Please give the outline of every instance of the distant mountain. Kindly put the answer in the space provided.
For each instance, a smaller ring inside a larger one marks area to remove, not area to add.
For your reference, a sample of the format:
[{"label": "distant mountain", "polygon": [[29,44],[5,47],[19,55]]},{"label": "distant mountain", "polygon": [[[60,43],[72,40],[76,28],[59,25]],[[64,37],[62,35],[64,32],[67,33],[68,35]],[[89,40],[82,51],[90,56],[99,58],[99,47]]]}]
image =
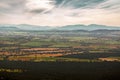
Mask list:
[{"label": "distant mountain", "polygon": [[70,25],[61,27],[57,30],[86,30],[90,31],[95,30],[120,30],[120,27],[107,26],[103,25],[92,24],[90,25],[85,26],[87,25]]},{"label": "distant mountain", "polygon": [[22,30],[37,30],[35,31],[44,30],[48,30],[53,29],[51,27],[47,26],[39,26],[33,25],[23,24],[19,24],[21,25],[16,25],[16,27]]},{"label": "distant mountain", "polygon": [[21,29],[18,28],[14,25],[0,25],[0,31],[17,31]]},{"label": "distant mountain", "polygon": [[75,25],[70,25],[58,27],[53,27],[55,28],[48,26],[41,26],[31,25],[25,24],[15,25],[11,25],[7,24],[5,25],[0,25],[0,30],[29,30],[27,31],[32,30],[38,31],[53,30],[61,30],[59,31],[64,30],[64,31],[75,30],[84,30],[88,31],[99,30],[120,30],[120,27],[111,26],[99,25],[95,24],[87,25],[79,25],[81,24]]}]

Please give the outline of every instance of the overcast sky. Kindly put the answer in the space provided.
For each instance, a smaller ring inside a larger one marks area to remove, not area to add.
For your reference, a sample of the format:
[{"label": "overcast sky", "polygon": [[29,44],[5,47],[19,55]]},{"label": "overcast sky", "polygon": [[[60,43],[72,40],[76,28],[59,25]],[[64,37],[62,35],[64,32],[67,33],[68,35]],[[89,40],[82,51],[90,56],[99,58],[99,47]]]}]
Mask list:
[{"label": "overcast sky", "polygon": [[66,25],[83,24],[87,25],[90,24],[97,24],[115,26],[120,26],[120,0],[0,0],[0,24],[28,24],[44,26],[61,26]]}]

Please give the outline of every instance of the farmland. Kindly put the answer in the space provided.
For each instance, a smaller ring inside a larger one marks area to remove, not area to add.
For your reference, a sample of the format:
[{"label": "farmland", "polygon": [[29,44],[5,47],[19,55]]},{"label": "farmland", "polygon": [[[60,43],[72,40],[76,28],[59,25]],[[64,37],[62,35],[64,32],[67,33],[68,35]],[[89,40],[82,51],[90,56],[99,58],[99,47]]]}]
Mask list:
[{"label": "farmland", "polygon": [[[89,31],[78,31],[80,30],[72,31],[59,31],[53,30],[51,31],[1,31],[0,34],[0,77],[4,78],[6,80],[27,80],[25,79],[34,80],[60,80],[64,78],[64,77],[68,80],[73,80],[73,78],[77,80],[83,79],[86,80],[112,80],[118,77],[120,62],[120,31],[118,30],[109,30]],[[98,76],[96,77],[92,77],[91,78],[92,74]],[[107,76],[102,76],[105,74]],[[69,75],[73,75],[72,77]],[[9,75],[7,76],[4,75]],[[84,76],[89,76],[87,77]]]},{"label": "farmland", "polygon": [[[103,34],[102,30],[101,32],[89,31],[22,31],[18,32],[13,32],[9,33],[9,32],[5,34],[5,32],[1,33],[0,36],[0,60],[20,61],[58,61],[60,60],[61,61],[81,61],[78,57],[77,60],[74,60],[74,57],[66,58],[63,56],[80,55],[85,55],[83,54],[90,55],[96,55],[96,52],[99,56],[101,54],[108,55],[107,57],[120,57],[119,56],[120,49],[119,51],[120,46],[120,42],[119,31],[105,31],[103,32],[107,34],[105,35],[101,35]],[[101,57],[97,57],[91,60],[99,62],[101,61]],[[119,62],[119,58],[115,60]],[[105,57],[107,56],[102,56],[103,58],[107,58]],[[112,53],[112,56],[109,55],[111,55]],[[87,61],[86,59],[85,61]],[[47,60],[46,59],[47,57]],[[51,60],[48,60],[49,59]],[[64,60],[61,60],[62,59]]]}]

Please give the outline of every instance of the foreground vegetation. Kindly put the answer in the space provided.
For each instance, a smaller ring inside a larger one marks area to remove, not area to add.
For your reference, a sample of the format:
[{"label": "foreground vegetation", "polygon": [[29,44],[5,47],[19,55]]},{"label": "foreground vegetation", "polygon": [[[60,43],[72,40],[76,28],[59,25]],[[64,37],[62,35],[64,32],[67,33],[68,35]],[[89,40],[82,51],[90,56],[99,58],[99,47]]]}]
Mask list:
[{"label": "foreground vegetation", "polygon": [[120,71],[119,66],[120,68],[120,63],[118,62],[96,62],[92,63],[86,62],[29,62],[13,61],[0,61],[0,67],[2,67],[8,70],[9,69],[13,71],[14,71],[14,69],[22,70],[24,72],[9,72],[3,71],[5,72],[0,72],[0,79],[2,76],[3,80],[65,80],[63,79],[68,80],[99,80],[119,80],[120,78],[119,73],[120,75]]}]

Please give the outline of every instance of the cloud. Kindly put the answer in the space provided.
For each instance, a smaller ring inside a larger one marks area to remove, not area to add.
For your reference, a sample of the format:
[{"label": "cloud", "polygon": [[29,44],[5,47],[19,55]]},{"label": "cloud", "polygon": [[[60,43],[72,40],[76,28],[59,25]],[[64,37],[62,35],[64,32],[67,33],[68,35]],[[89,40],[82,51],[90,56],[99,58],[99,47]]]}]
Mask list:
[{"label": "cloud", "polygon": [[90,8],[99,4],[100,3],[106,1],[104,0],[62,0],[61,8],[62,6],[67,7],[71,6],[75,8]]},{"label": "cloud", "polygon": [[0,3],[0,8],[9,8],[10,6],[9,5],[4,3]]},{"label": "cloud", "polygon": [[11,0],[13,1],[9,0],[0,0],[0,6],[1,4],[0,9],[0,13],[7,14],[11,13],[9,14],[13,13],[17,13],[21,11],[23,11],[25,2],[25,0]]},{"label": "cloud", "polygon": [[116,26],[120,26],[120,5],[119,6],[120,2],[119,0],[11,0],[0,0],[1,1],[0,6],[0,16],[1,18],[0,23],[3,24],[30,24],[44,26],[61,26],[66,25],[83,24],[87,24],[85,25],[92,24],[99,24]]},{"label": "cloud", "polygon": [[26,4],[25,4],[28,11],[38,13],[45,12],[50,10],[54,8],[55,7],[55,3],[54,5],[55,1],[53,0],[27,0]]},{"label": "cloud", "polygon": [[107,9],[108,10],[112,12],[118,11],[119,13],[120,11],[120,4],[119,6],[120,2],[119,0],[108,0],[98,5],[97,8]]}]

